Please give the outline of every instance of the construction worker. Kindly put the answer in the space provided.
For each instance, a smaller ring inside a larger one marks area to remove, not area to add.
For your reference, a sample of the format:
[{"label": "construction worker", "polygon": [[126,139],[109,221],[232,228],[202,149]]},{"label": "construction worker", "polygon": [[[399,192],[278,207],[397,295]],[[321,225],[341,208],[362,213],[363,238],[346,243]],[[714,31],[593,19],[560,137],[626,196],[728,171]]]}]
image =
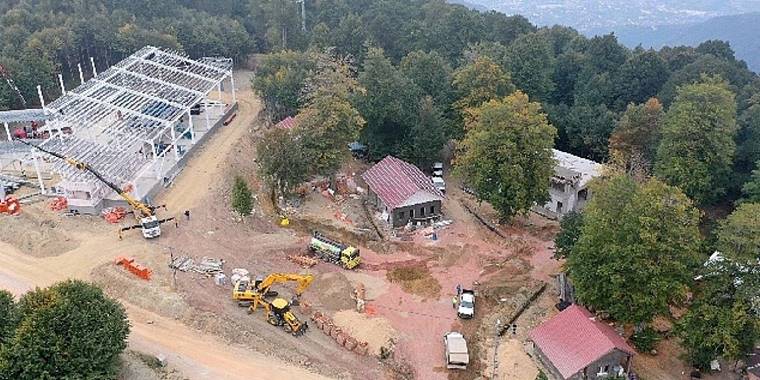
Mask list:
[{"label": "construction worker", "polygon": [[189,222],[190,218],[190,212],[189,210],[185,210],[184,214],[186,218],[186,220],[188,220]]},{"label": "construction worker", "polygon": [[452,297],[452,305],[455,310],[457,307],[457,305],[458,301],[457,296],[453,296],[455,297]]},{"label": "construction worker", "polygon": [[456,288],[457,294],[457,295],[461,295],[462,287],[461,289],[461,284],[457,284]]}]

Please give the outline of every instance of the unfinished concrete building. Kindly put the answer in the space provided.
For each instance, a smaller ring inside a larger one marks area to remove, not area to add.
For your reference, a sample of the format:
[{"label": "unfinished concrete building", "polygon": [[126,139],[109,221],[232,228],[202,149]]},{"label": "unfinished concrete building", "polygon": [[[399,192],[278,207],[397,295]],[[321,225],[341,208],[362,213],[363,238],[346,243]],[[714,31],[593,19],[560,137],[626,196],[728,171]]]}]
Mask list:
[{"label": "unfinished concrete building", "polygon": [[[83,161],[136,198],[145,200],[154,196],[162,186],[168,185],[185,164],[192,150],[233,114],[237,108],[232,72],[233,62],[227,58],[205,58],[194,60],[180,53],[147,46],[100,74],[92,67],[93,77],[86,81],[80,74],[81,85],[67,92],[60,81],[64,95],[46,106],[40,91],[45,124],[32,142],[60,154]],[[6,128],[7,142],[0,143],[0,172],[35,172],[42,194],[67,197],[69,210],[84,213],[97,213],[101,208],[125,204],[118,195],[92,175],[10,139],[10,131]],[[230,90],[229,97],[221,91],[228,80]],[[46,178],[52,179],[52,186],[46,186]]]},{"label": "unfinished concrete building", "polygon": [[601,174],[603,165],[587,159],[554,149],[553,153],[556,163],[549,190],[550,200],[544,205],[533,208],[536,212],[550,218],[557,219],[570,212],[579,212],[584,208],[591,195],[588,185],[591,180]]}]

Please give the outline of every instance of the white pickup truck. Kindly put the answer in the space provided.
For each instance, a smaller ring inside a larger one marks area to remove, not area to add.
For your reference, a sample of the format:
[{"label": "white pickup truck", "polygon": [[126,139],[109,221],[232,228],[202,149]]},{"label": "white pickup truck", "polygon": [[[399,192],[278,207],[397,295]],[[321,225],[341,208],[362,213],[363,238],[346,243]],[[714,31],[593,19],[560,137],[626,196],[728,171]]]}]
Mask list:
[{"label": "white pickup truck", "polygon": [[469,362],[469,355],[466,342],[462,334],[458,332],[449,332],[443,336],[445,351],[445,358],[447,369],[466,369]]},{"label": "white pickup truck", "polygon": [[459,306],[457,312],[458,317],[464,319],[470,319],[474,316],[475,302],[475,294],[474,290],[467,289],[463,289],[459,297]]}]

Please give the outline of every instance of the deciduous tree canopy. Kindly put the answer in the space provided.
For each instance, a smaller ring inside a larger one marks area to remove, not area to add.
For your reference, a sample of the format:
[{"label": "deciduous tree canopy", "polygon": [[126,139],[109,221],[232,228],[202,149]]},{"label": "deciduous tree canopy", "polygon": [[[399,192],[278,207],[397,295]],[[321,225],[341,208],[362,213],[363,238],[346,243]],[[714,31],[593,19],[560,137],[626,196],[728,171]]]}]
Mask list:
[{"label": "deciduous tree canopy", "polygon": [[517,214],[527,212],[535,203],[542,204],[548,200],[549,180],[554,171],[552,144],[556,131],[548,122],[538,103],[530,102],[526,94],[518,91],[504,98],[491,100],[472,110],[471,120],[465,136],[460,145],[460,151],[455,163],[457,172],[469,186],[474,189],[479,199],[487,201],[493,205],[502,220],[507,221]]},{"label": "deciduous tree canopy", "polygon": [[698,227],[700,214],[682,192],[655,179],[650,179],[640,185],[627,175],[617,175],[592,185],[594,196],[584,209],[584,220],[580,236],[574,246],[567,263],[579,299],[584,303],[608,312],[616,320],[632,323],[647,323],[656,315],[666,312],[669,304],[685,296],[687,287],[691,283],[693,270],[699,264],[698,255],[701,239]]}]

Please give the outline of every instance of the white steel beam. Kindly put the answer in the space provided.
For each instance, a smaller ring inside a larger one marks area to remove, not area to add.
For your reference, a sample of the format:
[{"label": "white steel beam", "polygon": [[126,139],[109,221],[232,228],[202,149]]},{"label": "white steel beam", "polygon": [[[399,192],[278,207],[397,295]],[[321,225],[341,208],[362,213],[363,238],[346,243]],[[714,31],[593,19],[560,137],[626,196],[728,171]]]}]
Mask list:
[{"label": "white steel beam", "polygon": [[148,115],[138,112],[134,111],[124,107],[115,105],[86,95],[71,93],[71,95],[77,97],[108,107],[124,112],[131,115],[146,119],[155,121],[161,123],[167,122],[167,120],[161,119]]},{"label": "white steel beam", "polygon": [[176,103],[170,100],[153,96],[142,92],[135,91],[126,87],[102,81],[99,79],[92,79],[93,81],[102,83],[106,86],[119,90],[126,92],[139,97],[144,97],[156,101],[165,103],[181,110],[186,108],[187,106],[182,104]]},{"label": "white steel beam", "polygon": [[223,74],[227,74],[227,70],[217,67],[203,63],[199,61],[193,60],[189,58],[181,56],[182,55],[168,53],[156,48],[153,52],[164,56],[168,56],[175,59],[178,59],[191,64],[192,65],[200,66],[208,69],[216,71]]},{"label": "white steel beam", "polygon": [[188,71],[184,71],[173,67],[156,62],[142,58],[136,58],[139,62],[150,64],[150,65],[185,75],[214,84],[217,80],[199,75]]}]

